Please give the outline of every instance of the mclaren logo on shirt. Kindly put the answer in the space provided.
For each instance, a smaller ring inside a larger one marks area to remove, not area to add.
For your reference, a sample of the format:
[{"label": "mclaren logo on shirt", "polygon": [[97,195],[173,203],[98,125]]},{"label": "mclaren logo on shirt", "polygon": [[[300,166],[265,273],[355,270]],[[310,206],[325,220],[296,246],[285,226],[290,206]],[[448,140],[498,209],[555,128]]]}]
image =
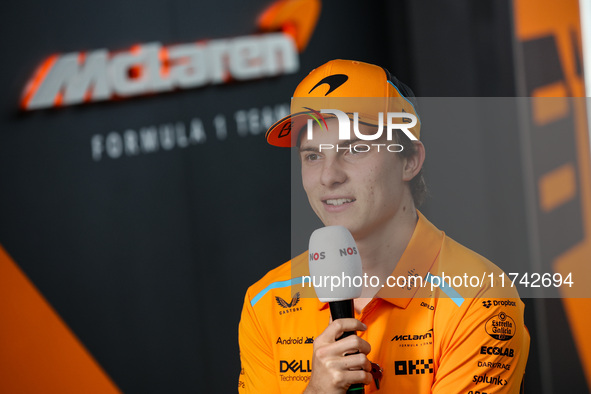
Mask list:
[{"label": "mclaren logo on shirt", "polygon": [[432,344],[432,339],[431,341],[433,329],[432,328],[428,330],[423,334],[414,334],[396,335],[390,340],[393,341],[399,342],[399,347],[414,347]]},{"label": "mclaren logo on shirt", "polygon": [[429,329],[425,334],[419,335],[414,334],[400,335],[396,335],[390,340],[393,341],[408,341],[421,340],[432,337],[432,333],[433,329]]},{"label": "mclaren logo on shirt", "polygon": [[300,300],[300,294],[298,291],[293,297],[289,303],[282,298],[277,296],[275,297],[277,304],[283,308],[285,310],[280,310],[278,314],[282,315],[293,312],[299,311],[303,308],[300,307],[296,308],[295,307],[298,303]]},{"label": "mclaren logo on shirt", "polygon": [[433,359],[422,359],[420,360],[407,360],[395,361],[395,375],[412,375],[425,374],[427,373],[432,374],[434,370],[433,369]]}]

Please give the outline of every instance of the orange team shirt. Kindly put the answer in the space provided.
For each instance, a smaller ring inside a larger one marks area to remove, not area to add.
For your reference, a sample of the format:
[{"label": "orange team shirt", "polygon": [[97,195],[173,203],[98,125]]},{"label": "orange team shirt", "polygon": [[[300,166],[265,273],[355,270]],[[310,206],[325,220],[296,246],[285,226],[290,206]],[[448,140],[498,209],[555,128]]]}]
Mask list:
[{"label": "orange team shirt", "polygon": [[[393,273],[394,277],[416,275],[426,279],[423,286],[410,284],[404,287],[384,287],[356,318],[365,323],[369,329],[357,334],[372,345],[368,359],[384,369],[379,391],[374,383],[365,387],[365,392],[428,393],[519,393],[528,356],[530,337],[524,325],[524,305],[506,275],[502,288],[503,271],[483,257],[457,243],[435,227],[419,211],[419,219],[411,239]],[[247,290],[239,328],[241,367],[238,388],[240,393],[301,393],[309,382],[312,369],[313,341],[330,323],[330,311],[327,303],[320,303],[308,282],[302,283],[302,277],[308,275],[308,255],[304,253],[270,272]],[[483,284],[478,287],[447,285],[430,290],[435,277],[477,276]]]}]

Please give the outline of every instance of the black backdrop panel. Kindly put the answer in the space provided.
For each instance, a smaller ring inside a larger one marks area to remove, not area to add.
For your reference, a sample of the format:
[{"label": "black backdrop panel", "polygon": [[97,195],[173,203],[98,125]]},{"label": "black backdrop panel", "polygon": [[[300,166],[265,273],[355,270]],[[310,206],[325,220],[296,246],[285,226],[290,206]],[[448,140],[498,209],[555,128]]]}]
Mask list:
[{"label": "black backdrop panel", "polygon": [[[250,35],[257,32],[256,19],[272,0],[199,2],[183,0],[130,2],[107,0],[99,3],[56,1],[11,2],[0,15],[3,61],[0,67],[0,213],[0,242],[122,390],[131,393],[172,392],[235,392],[239,369],[237,329],[245,289],[270,269],[290,258],[290,152],[268,146],[263,139],[265,125],[284,111],[297,82],[314,67],[334,58],[350,58],[384,65],[422,96],[513,96],[515,91],[511,34],[511,1],[455,0],[435,4],[431,1],[323,1],[321,14],[309,45],[299,56],[299,68],[296,74],[115,101],[28,112],[18,110],[22,90],[40,62],[49,55],[106,48],[111,51],[128,50],[133,45],[158,41],[167,45]],[[517,136],[495,139],[494,121],[489,128],[460,142],[424,126],[424,140],[427,146],[426,176],[433,196],[422,209],[433,222],[457,240],[499,263],[521,268],[527,263],[526,224],[516,200],[523,200],[522,176],[507,176],[520,162]],[[158,147],[156,151],[126,150],[121,144],[129,136],[140,136],[142,132],[156,132]],[[538,359],[530,361],[529,388],[540,391]],[[537,333],[536,318],[528,304],[527,323],[535,340]],[[509,145],[506,160],[496,160],[499,145]],[[196,130],[201,132],[199,142],[188,137]],[[464,151],[469,165],[457,160]],[[226,133],[219,133],[220,121],[225,125]],[[493,114],[482,114],[486,120],[493,120]]]},{"label": "black backdrop panel", "polygon": [[[305,52],[299,54],[300,69],[296,74],[115,101],[27,112],[18,109],[22,91],[38,65],[49,55],[106,48],[110,51],[128,50],[132,45],[158,41],[165,45],[250,35],[257,32],[256,18],[272,1],[229,2],[151,1],[137,2],[106,1],[98,3],[57,1],[9,4],[1,15],[2,53],[8,55],[0,67],[0,84],[5,90],[0,99],[0,241],[123,392],[234,392],[239,372],[237,329],[245,288],[290,256],[290,182],[289,151],[268,147],[263,138],[265,127],[284,112],[297,82],[314,67],[332,58],[351,58],[385,64],[384,30],[381,1],[358,9],[356,1],[325,2],[314,35]],[[130,135],[140,138],[142,132],[156,132],[158,149],[125,149],[125,139]],[[225,120],[226,137],[217,133],[216,121]],[[189,139],[195,128],[204,131],[199,142]]]}]

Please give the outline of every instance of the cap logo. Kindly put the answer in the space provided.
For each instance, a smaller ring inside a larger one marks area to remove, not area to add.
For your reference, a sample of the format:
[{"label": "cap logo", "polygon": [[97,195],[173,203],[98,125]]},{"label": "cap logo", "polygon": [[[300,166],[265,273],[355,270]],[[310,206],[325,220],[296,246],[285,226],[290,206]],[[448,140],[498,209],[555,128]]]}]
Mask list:
[{"label": "cap logo", "polygon": [[287,136],[290,134],[291,130],[291,121],[288,121],[284,123],[282,128],[279,133],[278,138],[282,138]]},{"label": "cap logo", "polygon": [[309,94],[318,87],[324,84],[329,84],[329,89],[325,95],[326,96],[335,90],[343,84],[348,80],[348,76],[343,74],[334,74],[336,75],[331,75],[324,78],[315,85],[308,93]]}]

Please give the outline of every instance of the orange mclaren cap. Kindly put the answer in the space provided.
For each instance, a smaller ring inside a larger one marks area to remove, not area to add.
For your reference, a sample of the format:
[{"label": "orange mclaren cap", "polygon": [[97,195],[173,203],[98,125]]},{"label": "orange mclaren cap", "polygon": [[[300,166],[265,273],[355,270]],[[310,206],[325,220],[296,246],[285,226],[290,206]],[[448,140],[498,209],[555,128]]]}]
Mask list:
[{"label": "orange mclaren cap", "polygon": [[269,128],[266,134],[267,141],[272,145],[282,147],[290,147],[297,146],[298,132],[303,128],[310,117],[317,119],[313,114],[319,115],[318,110],[323,109],[336,108],[350,115],[358,113],[360,123],[376,124],[377,117],[379,112],[404,112],[413,114],[418,118],[415,126],[409,129],[416,138],[420,138],[420,123],[414,102],[415,97],[411,89],[394,77],[384,68],[363,62],[347,60],[333,60],[313,70],[300,82],[295,91],[292,98],[290,115],[279,120]]}]

